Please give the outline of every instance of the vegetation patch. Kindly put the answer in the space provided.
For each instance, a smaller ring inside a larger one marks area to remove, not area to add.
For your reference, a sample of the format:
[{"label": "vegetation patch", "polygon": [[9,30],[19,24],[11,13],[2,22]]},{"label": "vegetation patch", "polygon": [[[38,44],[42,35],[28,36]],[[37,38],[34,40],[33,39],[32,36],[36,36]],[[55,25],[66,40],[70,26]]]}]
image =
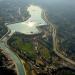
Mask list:
[{"label": "vegetation patch", "polygon": [[[36,52],[35,52],[33,44],[32,41],[26,39],[26,40],[23,40],[23,39],[17,36],[15,36],[9,40],[11,47],[15,48],[17,50],[20,52],[26,55],[26,56],[28,56],[29,58],[35,59],[36,56]],[[12,39],[13,39],[13,40]],[[12,40],[12,41],[11,41]]]}]

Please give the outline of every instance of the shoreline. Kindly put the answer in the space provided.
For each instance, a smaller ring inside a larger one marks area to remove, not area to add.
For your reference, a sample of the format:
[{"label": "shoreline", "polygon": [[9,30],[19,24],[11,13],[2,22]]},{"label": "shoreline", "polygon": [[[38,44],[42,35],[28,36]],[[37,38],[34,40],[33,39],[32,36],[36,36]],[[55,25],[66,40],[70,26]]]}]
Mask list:
[{"label": "shoreline", "polygon": [[[18,73],[17,66],[13,59],[12,59],[11,55],[8,55],[10,54],[1,49],[0,53],[2,53],[5,57],[7,60],[8,64],[11,62],[9,61],[13,62],[9,65],[5,67],[9,69],[10,69],[16,73],[16,75],[20,75]],[[12,70],[13,65],[14,67]],[[11,67],[10,68],[10,66],[11,66]]]},{"label": "shoreline", "polygon": [[[45,18],[46,14],[45,16],[45,11],[43,11],[42,14],[43,19],[45,19]],[[47,20],[43,20],[45,21]],[[43,17],[43,15],[44,15],[44,16]]]}]

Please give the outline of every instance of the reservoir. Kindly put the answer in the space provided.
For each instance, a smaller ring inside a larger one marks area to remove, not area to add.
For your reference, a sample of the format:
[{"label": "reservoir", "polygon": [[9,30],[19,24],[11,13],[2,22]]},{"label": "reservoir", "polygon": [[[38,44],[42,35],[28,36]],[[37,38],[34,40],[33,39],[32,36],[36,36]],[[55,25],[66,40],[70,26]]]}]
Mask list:
[{"label": "reservoir", "polygon": [[39,7],[38,6],[30,5],[27,9],[27,10],[31,16],[29,19],[23,22],[12,24],[6,26],[11,30],[11,33],[18,32],[29,35],[32,34],[37,34],[41,32],[37,29],[38,26],[47,25],[46,23],[42,18],[42,14],[43,10]]}]

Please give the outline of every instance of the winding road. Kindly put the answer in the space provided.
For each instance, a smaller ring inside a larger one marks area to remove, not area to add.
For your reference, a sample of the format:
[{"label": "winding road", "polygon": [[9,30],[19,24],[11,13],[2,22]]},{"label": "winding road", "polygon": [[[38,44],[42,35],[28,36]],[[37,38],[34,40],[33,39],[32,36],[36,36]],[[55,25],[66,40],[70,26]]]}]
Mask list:
[{"label": "winding road", "polygon": [[75,61],[72,60],[66,57],[62,54],[57,51],[57,31],[55,25],[54,25],[49,21],[48,20],[46,13],[44,11],[44,16],[45,20],[48,24],[49,26],[50,24],[50,29],[52,29],[52,33],[53,41],[53,50],[58,56],[71,64],[75,66]]}]

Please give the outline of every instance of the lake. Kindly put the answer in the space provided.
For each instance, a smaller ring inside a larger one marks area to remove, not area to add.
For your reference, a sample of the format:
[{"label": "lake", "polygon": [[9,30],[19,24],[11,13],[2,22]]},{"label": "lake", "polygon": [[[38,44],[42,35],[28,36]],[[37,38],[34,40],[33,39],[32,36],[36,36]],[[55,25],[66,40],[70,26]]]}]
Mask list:
[{"label": "lake", "polygon": [[27,9],[27,10],[31,16],[27,21],[22,22],[8,25],[7,26],[11,31],[11,33],[18,32],[26,34],[30,34],[28,35],[33,34],[37,34],[41,32],[36,28],[39,26],[43,25],[47,25],[45,21],[43,20],[41,15],[43,11],[40,7],[32,5],[30,5]]}]

